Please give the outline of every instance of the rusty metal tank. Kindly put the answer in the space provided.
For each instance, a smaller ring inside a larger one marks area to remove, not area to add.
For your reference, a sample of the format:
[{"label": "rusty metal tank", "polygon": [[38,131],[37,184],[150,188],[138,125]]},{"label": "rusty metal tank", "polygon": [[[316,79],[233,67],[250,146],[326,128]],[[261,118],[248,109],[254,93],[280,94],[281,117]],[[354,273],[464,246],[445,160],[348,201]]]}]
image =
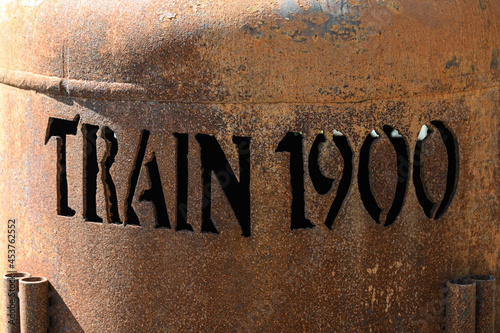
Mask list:
[{"label": "rusty metal tank", "polygon": [[[252,0],[229,1],[145,0],[9,0],[0,2],[0,182],[1,268],[46,277],[50,285],[50,332],[438,332],[445,327],[445,281],[476,275],[498,276],[500,241],[499,209],[500,3],[496,0],[435,1],[427,0]],[[499,296],[496,292],[496,318],[500,317]]]}]

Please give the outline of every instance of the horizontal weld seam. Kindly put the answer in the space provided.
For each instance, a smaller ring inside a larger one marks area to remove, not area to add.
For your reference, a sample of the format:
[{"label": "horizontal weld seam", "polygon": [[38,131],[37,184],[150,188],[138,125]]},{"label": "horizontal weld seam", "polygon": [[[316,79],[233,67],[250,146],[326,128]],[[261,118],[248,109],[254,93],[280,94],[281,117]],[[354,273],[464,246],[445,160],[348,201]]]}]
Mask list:
[{"label": "horizontal weld seam", "polygon": [[271,101],[199,101],[179,100],[169,99],[161,96],[176,94],[175,93],[166,91],[176,89],[175,86],[148,84],[111,82],[70,79],[51,76],[22,71],[17,71],[0,68],[0,83],[24,90],[33,90],[37,92],[50,95],[85,98],[107,101],[134,101],[176,103],[183,104],[202,104],[219,105],[242,104],[298,104],[318,105],[341,104],[352,104],[390,100],[402,100],[440,96],[449,96],[460,95],[499,89],[500,85],[497,85],[475,89],[436,93],[432,94],[420,94],[409,97],[401,96],[394,96],[379,98],[368,98],[356,100],[342,100],[325,102]]}]

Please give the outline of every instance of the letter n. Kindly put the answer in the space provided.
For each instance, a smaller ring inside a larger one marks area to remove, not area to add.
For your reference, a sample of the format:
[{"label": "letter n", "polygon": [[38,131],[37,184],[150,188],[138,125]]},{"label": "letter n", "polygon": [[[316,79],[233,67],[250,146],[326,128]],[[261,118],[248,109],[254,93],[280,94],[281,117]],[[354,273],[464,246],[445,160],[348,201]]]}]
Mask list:
[{"label": "letter n", "polygon": [[238,181],[222,149],[214,136],[203,134],[197,134],[196,138],[201,147],[201,160],[203,172],[202,174],[204,189],[202,212],[202,232],[209,232],[218,233],[211,218],[211,173],[214,172],[233,210],[242,230],[242,236],[249,237],[251,232],[250,223],[250,138],[233,136],[233,142],[238,146],[240,174],[240,180]]}]

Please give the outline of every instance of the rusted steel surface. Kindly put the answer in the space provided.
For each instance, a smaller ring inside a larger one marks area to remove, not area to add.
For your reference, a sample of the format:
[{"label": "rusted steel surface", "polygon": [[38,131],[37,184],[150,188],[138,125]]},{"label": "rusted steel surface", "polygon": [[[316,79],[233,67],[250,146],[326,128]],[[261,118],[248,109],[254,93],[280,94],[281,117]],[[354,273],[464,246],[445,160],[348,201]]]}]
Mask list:
[{"label": "rusted steel surface", "polygon": [[474,281],[465,281],[461,282],[457,281],[456,282],[448,281],[446,285],[446,332],[455,333],[472,333],[476,332],[476,285]]},{"label": "rusted steel surface", "polygon": [[17,272],[15,273],[8,273],[3,275],[3,304],[2,308],[6,309],[4,319],[4,332],[9,333],[20,333],[20,317],[19,298],[18,294],[19,290],[19,279],[30,276],[30,274],[23,272]]},{"label": "rusted steel surface", "polygon": [[495,279],[490,276],[475,276],[470,279],[476,284],[476,333],[491,333],[495,332],[495,294],[496,288]]},{"label": "rusted steel surface", "polygon": [[[500,241],[498,196],[500,164],[499,115],[500,2],[492,0],[442,1],[321,1],[305,0],[251,1],[84,1],[29,0],[0,2],[0,220],[16,219],[16,269],[47,277],[51,285],[51,332],[298,332],[436,332],[446,327],[444,281],[476,274],[498,275]],[[7,236],[1,237],[0,255],[7,259]],[[496,291],[496,316],[500,314],[499,295]],[[7,235],[6,223],[1,222],[1,235]]]},{"label": "rusted steel surface", "polygon": [[20,318],[20,333],[46,333],[49,327],[49,323],[48,282],[46,278],[40,277],[26,277],[19,280]]}]

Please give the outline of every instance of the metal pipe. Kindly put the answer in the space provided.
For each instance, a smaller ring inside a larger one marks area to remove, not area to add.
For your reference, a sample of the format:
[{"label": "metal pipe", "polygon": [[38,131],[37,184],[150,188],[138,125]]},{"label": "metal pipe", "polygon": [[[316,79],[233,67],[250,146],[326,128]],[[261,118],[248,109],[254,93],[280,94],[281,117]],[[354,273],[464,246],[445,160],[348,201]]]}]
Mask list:
[{"label": "metal pipe", "polygon": [[483,275],[479,275],[470,277],[471,281],[475,282],[476,286],[476,333],[495,333],[495,296],[496,282],[493,276]]},{"label": "metal pipe", "polygon": [[19,299],[18,295],[19,289],[19,280],[22,278],[28,277],[31,275],[29,273],[21,272],[15,272],[11,273],[3,274],[3,296],[4,294],[3,309],[5,316],[4,322],[5,324],[5,333],[20,333],[20,320]]},{"label": "metal pipe", "polygon": [[49,327],[48,306],[48,282],[46,278],[42,277],[28,277],[20,280],[19,291],[21,322],[21,333],[46,333]]},{"label": "metal pipe", "polygon": [[447,289],[446,304],[446,332],[453,333],[475,333],[475,316],[476,286],[475,282],[468,280],[463,281],[448,281],[446,284]]}]

